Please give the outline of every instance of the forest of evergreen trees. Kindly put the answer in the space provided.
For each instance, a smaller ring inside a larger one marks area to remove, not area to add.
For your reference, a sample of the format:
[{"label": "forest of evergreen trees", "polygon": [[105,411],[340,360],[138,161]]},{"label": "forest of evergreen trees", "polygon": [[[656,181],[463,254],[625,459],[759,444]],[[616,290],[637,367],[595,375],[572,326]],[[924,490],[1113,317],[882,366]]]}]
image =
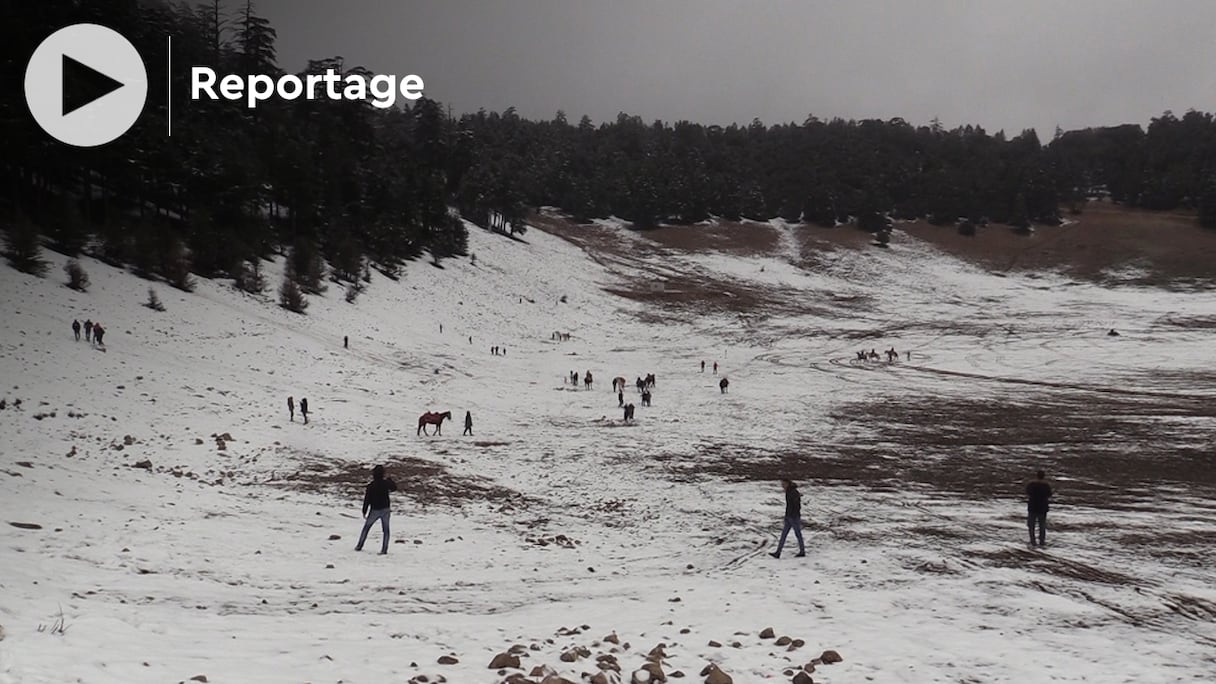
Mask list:
[{"label": "forest of evergreen trees", "polygon": [[[580,220],[615,215],[642,227],[722,218],[785,219],[830,227],[847,221],[877,232],[891,219],[925,218],[937,224],[1052,224],[1096,193],[1126,205],[1158,210],[1198,209],[1200,223],[1216,228],[1216,121],[1208,113],[1163,114],[1144,128],[1137,124],[1061,132],[1045,146],[1032,129],[1011,137],[972,126],[951,129],[892,120],[822,120],[810,115],[802,122],[721,126],[652,122],[622,113],[612,122],[523,119],[512,110],[451,116],[433,99],[386,112],[364,103],[316,101],[266,102],[253,111],[231,103],[174,101],[172,138],[166,138],[165,35],[173,35],[174,64],[205,65],[222,72],[277,74],[276,33],[251,0],[172,5],[158,0],[51,0],[10,4],[0,29],[9,59],[0,64],[5,83],[20,84],[26,59],[45,36],[64,25],[88,20],[115,28],[135,43],[149,68],[148,106],[134,129],[114,143],[93,149],[68,148],[45,135],[32,120],[17,86],[0,92],[0,211],[8,260],[21,269],[38,271],[42,245],[72,256],[84,251],[188,290],[193,275],[229,278],[250,293],[267,289],[259,263],[274,254],[288,254],[291,288],[317,294],[332,280],[357,293],[372,268],[394,278],[408,261],[428,253],[435,262],[466,253],[468,235],[449,207],[481,226],[520,231],[529,208],[556,205]],[[368,71],[337,56],[310,61],[304,73]],[[173,72],[175,96],[188,92],[188,68]]]}]

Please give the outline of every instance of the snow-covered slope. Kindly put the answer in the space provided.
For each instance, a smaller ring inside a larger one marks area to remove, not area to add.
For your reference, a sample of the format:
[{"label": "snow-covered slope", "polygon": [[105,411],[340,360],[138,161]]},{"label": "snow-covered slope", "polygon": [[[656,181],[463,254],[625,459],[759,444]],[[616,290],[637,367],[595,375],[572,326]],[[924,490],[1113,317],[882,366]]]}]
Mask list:
[{"label": "snow-covered slope", "polygon": [[[405,681],[420,675],[455,682],[501,682],[490,658],[520,643],[524,674],[543,663],[572,681],[598,670],[595,655],[614,652],[627,681],[655,645],[665,643],[662,668],[696,676],[711,661],[742,683],[782,678],[832,648],[845,662],[816,667],[815,682],[1198,681],[1216,676],[1216,605],[1209,536],[1197,563],[1120,546],[1117,534],[1203,534],[1214,507],[1184,481],[1154,484],[1160,508],[1067,497],[1070,477],[1088,491],[1113,484],[1040,442],[974,453],[1017,474],[974,495],[899,477],[899,457],[926,469],[944,454],[918,454],[892,442],[883,413],[848,421],[840,414],[883,402],[957,396],[981,403],[1126,390],[1130,401],[1212,402],[1216,392],[1192,380],[1211,341],[1210,321],[1216,300],[1210,293],[1097,288],[1052,277],[993,277],[906,239],[893,250],[848,254],[822,272],[801,271],[787,254],[747,257],[665,254],[633,262],[597,259],[558,237],[533,229],[521,243],[471,229],[472,260],[412,264],[399,283],[378,277],[353,306],[335,285],[301,316],[207,280],[190,295],[153,283],[167,311],[145,308],[147,282],[86,258],[92,288],[80,294],[63,286],[58,256],[44,280],[0,268],[0,399],[0,629],[0,682],[166,682],[204,674],[210,682]],[[790,290],[864,296],[865,306],[808,302],[808,313],[679,315],[604,290],[664,270]],[[1016,479],[1046,461],[1062,484],[1051,547],[1026,551]],[[362,484],[378,462],[397,480],[390,554],[378,557],[379,529],[356,554]],[[776,479],[788,473],[802,481],[809,557],[770,559],[784,503]],[[1136,418],[1165,425],[1163,452],[1216,435],[1212,418],[1201,411],[1145,408]],[[893,346],[914,356],[904,364],[856,363],[855,350]],[[105,351],[71,337],[72,318],[105,324]],[[416,436],[417,416],[425,410],[453,412],[441,436]],[[629,381],[624,398],[638,405],[636,422],[624,425],[609,383],[618,374]],[[631,382],[650,371],[658,375],[653,407],[644,407]],[[286,397],[309,399],[310,423],[288,421]],[[570,371],[595,374],[592,390],[566,384]],[[805,643],[792,647],[758,635],[765,626]],[[725,394],[703,361],[719,363],[732,384]],[[460,436],[464,411],[472,411],[475,437]],[[591,654],[568,663],[559,657],[579,645]]]}]

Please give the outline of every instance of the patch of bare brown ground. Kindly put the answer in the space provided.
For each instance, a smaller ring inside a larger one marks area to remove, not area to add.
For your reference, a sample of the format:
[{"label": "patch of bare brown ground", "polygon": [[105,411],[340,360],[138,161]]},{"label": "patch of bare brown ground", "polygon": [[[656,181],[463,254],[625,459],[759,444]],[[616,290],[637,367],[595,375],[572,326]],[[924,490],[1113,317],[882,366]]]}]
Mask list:
[{"label": "patch of bare brown ground", "polygon": [[997,225],[979,228],[975,237],[962,236],[954,226],[934,226],[922,221],[899,225],[901,229],[943,251],[996,271],[1019,270],[1060,270],[1076,277],[1100,280],[1111,272],[1131,267],[1145,273],[1135,281],[1148,285],[1169,285],[1181,282],[1216,280],[1216,230],[1202,228],[1191,213],[1155,212],[1129,208],[1104,201],[1087,203],[1081,214],[1065,216],[1070,223],[1063,226],[1036,226],[1033,235],[1021,235],[1007,226]]},{"label": "patch of bare brown ground", "polygon": [[[442,505],[457,507],[469,502],[486,502],[505,508],[524,508],[529,502],[519,493],[496,484],[489,480],[453,474],[441,464],[405,456],[389,456],[384,459],[386,475],[393,480],[404,498],[421,506]],[[300,453],[298,460],[301,464],[298,470],[282,476],[269,484],[300,490],[333,495],[356,502],[362,500],[365,485],[370,481],[370,470],[366,464],[309,457]]]},{"label": "patch of bare brown ground", "polygon": [[711,226],[668,226],[636,232],[640,240],[623,239],[618,228],[593,224],[578,224],[566,217],[546,212],[531,215],[528,222],[534,227],[562,238],[583,249],[590,258],[608,270],[620,274],[627,271],[631,274],[621,285],[605,288],[608,292],[663,309],[669,313],[682,311],[695,316],[712,310],[751,315],[761,310],[768,314],[809,312],[805,291],[759,284],[735,279],[707,270],[692,268],[673,269],[664,267],[662,257],[673,254],[726,252],[743,256],[776,253],[781,238],[772,226],[750,222],[736,223],[726,222]]},{"label": "patch of bare brown ground", "polygon": [[[776,229],[769,224],[746,220],[740,221],[719,220],[709,224],[681,225],[665,225],[653,228],[641,229],[626,227],[653,244],[650,254],[671,250],[690,253],[720,253],[742,255],[770,254],[777,251],[781,241]],[[595,245],[610,250],[620,246],[622,242],[615,229],[592,224],[579,224],[564,216],[548,212],[537,212],[529,216],[529,223],[533,226],[565,238],[583,246]]]}]

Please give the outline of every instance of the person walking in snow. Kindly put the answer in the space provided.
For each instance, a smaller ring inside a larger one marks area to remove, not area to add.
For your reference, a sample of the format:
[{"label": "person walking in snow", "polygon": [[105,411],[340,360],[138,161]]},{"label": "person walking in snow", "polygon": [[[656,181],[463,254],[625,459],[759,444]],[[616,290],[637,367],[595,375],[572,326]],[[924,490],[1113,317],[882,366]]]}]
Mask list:
[{"label": "person walking in snow", "polygon": [[706,365],[704,360],[703,359],[700,363],[700,369],[702,373],[703,373],[705,369],[705,365]]},{"label": "person walking in snow", "polygon": [[716,376],[718,369],[718,363],[715,361],[713,364],[713,372]]},{"label": "person walking in snow", "polygon": [[77,343],[80,339],[81,329],[81,325],[78,320],[74,319],[72,323],[72,329]]},{"label": "person walking in snow", "polygon": [[294,422],[295,403],[293,397],[289,396],[287,401],[287,405],[289,409],[289,418],[291,422]]},{"label": "person walking in snow", "polygon": [[464,420],[464,430],[463,435],[467,435],[472,436],[473,434],[472,430],[473,424],[473,420],[471,415],[471,411],[467,411]]},{"label": "person walking in snow", "polygon": [[774,558],[780,558],[788,533],[793,530],[799,546],[799,551],[795,557],[805,557],[805,549],[801,526],[801,496],[793,482],[789,479],[781,479],[781,485],[785,492],[786,505],[783,528],[776,551],[769,554]]},{"label": "person walking in snow", "polygon": [[93,338],[96,345],[99,345],[104,347],[103,338],[105,331],[100,323],[94,323],[93,328]]},{"label": "person walking in snow", "polygon": [[85,335],[86,342],[92,342],[92,336],[93,324],[91,320],[87,319],[83,326]]},{"label": "person walking in snow", "polygon": [[303,420],[303,422],[306,426],[308,423],[308,403],[306,398],[302,398],[299,403],[300,410]]},{"label": "person walking in snow", "polygon": [[344,349],[348,349],[349,347],[349,343],[348,336],[344,336],[343,340],[344,342]]},{"label": "person walking in snow", "polygon": [[[390,504],[389,493],[397,490],[397,486],[391,478],[386,478],[384,474],[384,466],[376,465],[372,470],[373,479],[366,487],[362,507],[362,513],[365,520],[355,551],[362,551],[365,542],[371,527],[379,519],[382,530],[382,547],[379,555],[387,555],[390,531],[389,523],[390,517]],[[304,404],[303,398],[301,404],[302,408]]]},{"label": "person walking in snow", "polygon": [[618,393],[618,404],[619,408],[624,406],[623,395],[623,390],[619,390]]},{"label": "person walking in snow", "polygon": [[1040,547],[1045,545],[1046,523],[1046,518],[1049,508],[1049,500],[1052,495],[1052,489],[1050,485],[1045,479],[1045,472],[1039,469],[1036,473],[1036,478],[1026,485],[1027,505],[1028,506],[1027,521],[1031,546],[1035,546],[1036,538],[1036,526],[1038,531],[1037,542]]}]

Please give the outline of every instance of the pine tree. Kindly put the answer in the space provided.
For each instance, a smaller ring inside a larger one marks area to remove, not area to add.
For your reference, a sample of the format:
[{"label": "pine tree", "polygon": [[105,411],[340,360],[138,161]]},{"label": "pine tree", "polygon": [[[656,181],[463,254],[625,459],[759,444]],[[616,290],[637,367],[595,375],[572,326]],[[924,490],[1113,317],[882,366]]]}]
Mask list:
[{"label": "pine tree", "polygon": [[284,275],[282,283],[279,290],[279,297],[280,305],[284,308],[295,313],[304,314],[307,308],[308,303],[304,294],[299,286],[293,278],[294,274],[289,271]]},{"label": "pine tree", "polygon": [[48,267],[47,262],[41,257],[41,245],[37,227],[24,217],[20,217],[9,226],[5,239],[5,255],[11,266],[22,272],[41,277],[45,274]]}]

